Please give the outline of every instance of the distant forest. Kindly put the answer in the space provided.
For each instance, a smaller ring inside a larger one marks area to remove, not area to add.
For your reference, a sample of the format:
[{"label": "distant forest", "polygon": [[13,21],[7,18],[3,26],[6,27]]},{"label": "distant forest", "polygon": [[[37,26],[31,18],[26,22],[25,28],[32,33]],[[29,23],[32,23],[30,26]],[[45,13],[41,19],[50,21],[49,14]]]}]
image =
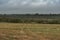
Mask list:
[{"label": "distant forest", "polygon": [[13,23],[34,23],[47,24],[60,24],[60,14],[41,14],[38,13],[34,14],[0,14],[0,22],[4,22]]}]

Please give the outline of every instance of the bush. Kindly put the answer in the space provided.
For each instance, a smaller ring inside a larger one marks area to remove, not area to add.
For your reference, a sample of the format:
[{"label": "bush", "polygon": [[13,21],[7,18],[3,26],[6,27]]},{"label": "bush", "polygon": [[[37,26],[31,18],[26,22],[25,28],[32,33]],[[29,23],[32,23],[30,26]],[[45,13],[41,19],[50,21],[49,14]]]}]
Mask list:
[{"label": "bush", "polygon": [[58,19],[54,20],[54,19],[49,20],[51,19],[47,20],[49,19],[44,20],[44,19],[39,20],[33,19],[24,19],[20,18],[22,19],[12,18],[0,18],[0,22],[4,22],[15,23],[35,23],[46,24],[60,24],[60,20]]}]

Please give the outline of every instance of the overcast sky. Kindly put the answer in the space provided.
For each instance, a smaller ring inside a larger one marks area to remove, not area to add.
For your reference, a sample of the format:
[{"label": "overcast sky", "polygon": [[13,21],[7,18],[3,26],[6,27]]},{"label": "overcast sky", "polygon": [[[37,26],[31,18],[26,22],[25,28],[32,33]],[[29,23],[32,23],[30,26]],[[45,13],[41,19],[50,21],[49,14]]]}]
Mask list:
[{"label": "overcast sky", "polygon": [[42,13],[51,13],[49,12],[56,13],[60,13],[60,0],[0,0],[0,13],[37,13],[35,12]]}]

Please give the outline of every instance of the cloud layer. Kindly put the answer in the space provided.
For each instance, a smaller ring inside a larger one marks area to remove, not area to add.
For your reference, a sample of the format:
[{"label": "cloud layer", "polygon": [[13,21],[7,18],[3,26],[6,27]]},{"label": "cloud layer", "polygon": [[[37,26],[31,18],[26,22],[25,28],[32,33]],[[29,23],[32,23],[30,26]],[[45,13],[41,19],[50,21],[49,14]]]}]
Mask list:
[{"label": "cloud layer", "polygon": [[21,13],[20,12],[22,13],[27,12],[32,12],[30,13],[37,12],[43,13],[54,12],[59,12],[60,10],[60,0],[0,0],[0,11],[5,11],[9,12],[7,11],[13,12],[11,11],[15,12],[13,11]]}]

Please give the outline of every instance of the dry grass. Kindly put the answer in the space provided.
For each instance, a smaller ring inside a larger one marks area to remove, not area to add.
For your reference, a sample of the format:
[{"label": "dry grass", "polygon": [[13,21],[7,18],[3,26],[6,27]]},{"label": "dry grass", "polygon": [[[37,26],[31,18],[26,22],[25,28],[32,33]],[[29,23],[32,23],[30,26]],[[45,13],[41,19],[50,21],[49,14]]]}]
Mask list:
[{"label": "dry grass", "polygon": [[28,24],[14,23],[0,23],[0,40],[60,40],[60,24]]}]

